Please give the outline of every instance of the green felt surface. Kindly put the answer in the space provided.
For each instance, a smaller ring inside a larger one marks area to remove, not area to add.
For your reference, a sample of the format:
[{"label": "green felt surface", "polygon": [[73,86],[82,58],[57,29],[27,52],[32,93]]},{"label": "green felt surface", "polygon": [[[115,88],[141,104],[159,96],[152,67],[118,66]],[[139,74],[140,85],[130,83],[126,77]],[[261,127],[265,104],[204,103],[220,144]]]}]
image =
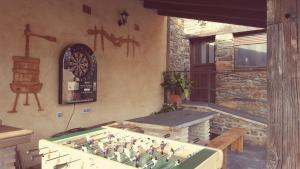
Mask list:
[{"label": "green felt surface", "polygon": [[173,168],[174,169],[193,169],[195,168],[211,156],[215,153],[216,153],[216,151],[208,149],[204,149],[200,151],[191,157],[184,161],[179,165]]},{"label": "green felt surface", "polygon": [[99,131],[99,130],[103,130],[105,128],[96,128],[92,129],[79,132],[71,133],[72,134],[67,134],[62,136],[49,138],[46,140],[51,141],[56,141],[69,138],[85,134],[92,132]]}]

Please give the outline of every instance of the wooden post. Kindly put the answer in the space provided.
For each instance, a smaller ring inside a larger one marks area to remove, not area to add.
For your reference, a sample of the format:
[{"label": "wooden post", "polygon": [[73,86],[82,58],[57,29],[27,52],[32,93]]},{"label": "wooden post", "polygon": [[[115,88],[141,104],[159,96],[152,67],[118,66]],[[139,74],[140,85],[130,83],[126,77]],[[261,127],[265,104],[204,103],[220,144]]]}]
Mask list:
[{"label": "wooden post", "polygon": [[300,0],[268,0],[268,24],[267,28],[268,34],[268,98],[269,117],[268,140],[267,146],[268,150],[267,163],[267,169],[297,169],[300,165],[299,144],[300,104],[300,67],[299,44],[299,29],[300,27],[298,19],[300,12]]}]

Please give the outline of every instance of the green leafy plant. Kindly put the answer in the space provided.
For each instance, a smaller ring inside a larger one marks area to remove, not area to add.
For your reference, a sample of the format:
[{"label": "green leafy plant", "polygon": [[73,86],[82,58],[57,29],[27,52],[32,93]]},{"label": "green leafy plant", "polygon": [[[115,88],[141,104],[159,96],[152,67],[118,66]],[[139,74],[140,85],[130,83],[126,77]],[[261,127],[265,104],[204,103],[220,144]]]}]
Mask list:
[{"label": "green leafy plant", "polygon": [[164,80],[161,84],[162,87],[167,90],[174,94],[175,94],[185,97],[183,98],[188,98],[190,93],[191,83],[191,82],[186,76],[184,73],[176,72],[164,72],[163,75]]},{"label": "green leafy plant", "polygon": [[158,114],[170,112],[178,110],[178,106],[177,108],[176,104],[164,104],[162,108],[157,112],[152,113],[153,115]]}]

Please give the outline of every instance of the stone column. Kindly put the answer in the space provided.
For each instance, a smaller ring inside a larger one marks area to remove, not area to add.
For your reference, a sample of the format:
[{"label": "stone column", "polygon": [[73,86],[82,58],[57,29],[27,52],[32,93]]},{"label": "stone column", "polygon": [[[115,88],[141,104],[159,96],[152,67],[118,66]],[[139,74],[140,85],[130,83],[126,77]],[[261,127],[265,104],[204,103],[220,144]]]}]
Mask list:
[{"label": "stone column", "polygon": [[[216,69],[217,72],[222,72],[234,69],[234,49],[233,34],[231,33],[227,33],[229,34],[216,35],[215,41],[216,47],[215,57]],[[218,73],[216,75],[216,103],[221,105],[224,103],[226,103],[231,96],[227,96],[224,92],[220,92],[224,90],[224,85],[223,83],[225,79],[226,81],[228,74]]]},{"label": "stone column", "polygon": [[173,71],[178,71],[189,70],[190,66],[190,50],[189,41],[186,37],[185,33],[184,32],[184,19],[180,18],[173,17],[169,17],[168,20],[168,55],[167,64],[168,70]]},{"label": "stone column", "polygon": [[196,143],[199,144],[203,145],[207,144],[209,142],[210,134],[210,125],[209,120],[208,120],[196,125],[194,125],[189,127],[189,142],[193,142],[195,139],[199,138],[199,142]]},{"label": "stone column", "polygon": [[216,63],[216,69],[217,71],[221,71],[232,70],[234,67],[234,49],[233,34],[231,33],[227,33],[229,34],[216,35],[215,41],[216,47],[215,59]]}]

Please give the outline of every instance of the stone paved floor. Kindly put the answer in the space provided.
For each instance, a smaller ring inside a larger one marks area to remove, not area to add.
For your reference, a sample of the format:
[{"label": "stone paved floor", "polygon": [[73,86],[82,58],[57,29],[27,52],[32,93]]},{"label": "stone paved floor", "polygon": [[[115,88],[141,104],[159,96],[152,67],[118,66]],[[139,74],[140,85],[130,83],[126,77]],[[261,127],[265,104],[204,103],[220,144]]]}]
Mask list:
[{"label": "stone paved floor", "polygon": [[248,145],[245,145],[244,148],[244,152],[240,154],[229,151],[228,152],[228,169],[265,169],[266,155],[266,149],[265,149],[261,147],[256,147]]}]

